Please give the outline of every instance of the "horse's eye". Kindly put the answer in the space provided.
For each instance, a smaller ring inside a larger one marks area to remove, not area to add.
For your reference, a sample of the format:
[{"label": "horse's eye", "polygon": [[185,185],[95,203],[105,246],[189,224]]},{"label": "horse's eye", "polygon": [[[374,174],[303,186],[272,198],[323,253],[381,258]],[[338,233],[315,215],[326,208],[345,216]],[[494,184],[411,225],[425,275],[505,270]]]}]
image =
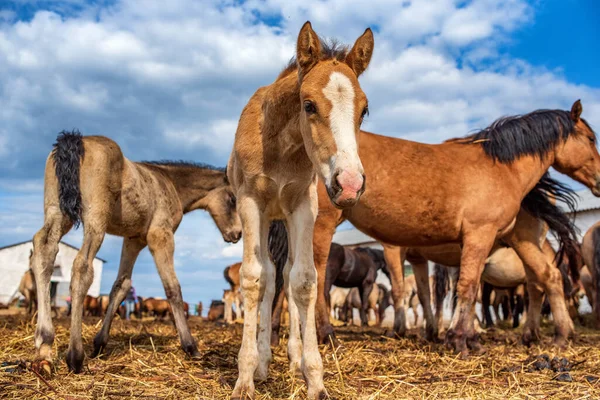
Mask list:
[{"label": "horse's eye", "polygon": [[316,113],[316,106],[310,101],[305,101],[304,104],[304,109],[307,114],[312,114]]},{"label": "horse's eye", "polygon": [[369,115],[369,111],[368,106],[365,106],[365,107],[362,112],[361,117],[361,119],[364,119],[365,116]]},{"label": "horse's eye", "polygon": [[595,143],[596,141],[596,140],[595,136],[591,136],[587,138],[589,139],[591,143]]},{"label": "horse's eye", "polygon": [[230,203],[232,207],[235,207],[236,205],[236,197],[234,196],[233,195],[230,199]]}]

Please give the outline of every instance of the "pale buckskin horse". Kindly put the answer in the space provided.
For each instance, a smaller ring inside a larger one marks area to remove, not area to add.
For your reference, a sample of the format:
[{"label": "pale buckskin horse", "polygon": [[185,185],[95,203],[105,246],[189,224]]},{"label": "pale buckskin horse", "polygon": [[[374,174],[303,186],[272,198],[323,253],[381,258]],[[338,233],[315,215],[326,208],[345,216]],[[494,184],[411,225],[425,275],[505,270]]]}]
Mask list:
[{"label": "pale buckskin horse", "polygon": [[[331,202],[341,208],[351,207],[357,202],[365,187],[363,168],[358,156],[356,138],[364,117],[368,112],[366,96],[361,89],[357,79],[369,65],[374,45],[372,30],[367,29],[350,50],[322,42],[307,21],[298,35],[296,57],[280,74],[274,83],[257,90],[244,109],[240,118],[228,167],[228,175],[238,199],[238,211],[242,220],[244,250],[241,270],[245,312],[243,338],[238,360],[239,374],[232,397],[254,397],[254,378],[266,380],[271,354],[269,332],[274,291],[275,269],[268,253],[268,234],[271,220],[284,220],[290,239],[288,263],[284,269],[285,288],[289,302],[290,326],[288,353],[291,371],[301,370],[306,381],[309,399],[326,397],[323,381],[323,368],[316,337],[314,312],[317,290],[312,244],[314,224],[318,208],[316,188],[318,175],[324,181]],[[260,327],[257,340],[257,320],[260,303]]]},{"label": "pale buckskin horse", "polygon": [[50,371],[54,330],[50,316],[49,283],[60,239],[75,225],[83,224],[83,243],[73,263],[71,285],[72,310],[69,346],[66,357],[68,369],[78,374],[83,369],[84,354],[81,336],[83,301],[93,279],[93,260],[101,245],[106,233],[124,237],[118,275],[110,294],[110,302],[100,331],[94,339],[94,356],[98,356],[107,343],[111,322],[130,287],[132,270],[137,256],[144,247],[148,246],[153,256],[167,296],[175,314],[175,322],[182,347],[187,354],[195,356],[199,353],[186,323],[180,286],[173,266],[174,246],[174,234],[184,214],[197,209],[204,209],[209,212],[227,242],[237,242],[241,235],[241,224],[235,208],[235,199],[224,170],[197,164],[180,162],[133,162],[124,157],[118,145],[109,138],[101,136],[83,136],[77,132],[62,132],[46,162],[44,198],[44,226],[35,234],[32,266],[38,286],[38,317],[35,341],[37,352],[35,367]]},{"label": "pale buckskin horse", "polygon": [[[546,193],[554,188],[549,178],[538,184],[551,166],[587,186],[596,196],[600,196],[600,156],[597,151],[595,133],[581,117],[581,103],[576,101],[570,111],[554,110],[538,110],[526,115],[501,118],[485,129],[469,136],[434,145],[420,143],[363,132],[359,134],[359,154],[370,183],[357,205],[351,209],[339,211],[328,203],[324,186],[319,184],[319,211],[315,226],[314,242],[315,260],[319,275],[319,286],[317,303],[319,337],[329,343],[328,335],[333,335],[324,293],[325,273],[329,248],[336,226],[345,220],[350,221],[356,228],[386,245],[386,259],[392,278],[392,290],[396,315],[394,329],[397,335],[405,335],[404,311],[401,303],[402,271],[399,246],[429,246],[453,242],[462,244],[460,279],[458,283],[458,306],[446,338],[447,344],[458,352],[468,353],[467,346],[478,347],[473,325],[473,308],[484,263],[498,237],[513,247],[527,266],[527,275],[537,282],[534,295],[530,287],[530,307],[540,307],[543,289],[555,300],[550,304],[557,327],[556,341],[564,343],[573,328],[564,303],[561,285],[550,284],[547,276],[560,273],[543,255],[537,225],[538,218],[549,224],[551,229],[560,210],[547,199]],[[539,321],[529,318],[524,333],[525,338],[537,337],[535,327]],[[572,247],[573,236],[568,234],[563,242]],[[531,215],[524,211],[519,214],[522,205]],[[535,227],[528,226],[532,219]]]}]

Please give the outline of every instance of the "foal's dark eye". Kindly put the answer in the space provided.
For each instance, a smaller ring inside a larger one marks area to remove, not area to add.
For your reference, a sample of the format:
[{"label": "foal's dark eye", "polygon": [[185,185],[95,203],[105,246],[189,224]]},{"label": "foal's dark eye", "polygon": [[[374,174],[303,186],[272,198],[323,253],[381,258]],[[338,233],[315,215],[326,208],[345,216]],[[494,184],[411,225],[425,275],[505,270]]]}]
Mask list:
[{"label": "foal's dark eye", "polygon": [[305,101],[304,104],[304,109],[307,114],[312,114],[316,113],[316,106],[310,101]]},{"label": "foal's dark eye", "polygon": [[365,106],[365,107],[362,112],[361,117],[361,119],[364,119],[365,116],[369,115],[369,111],[368,106]]},{"label": "foal's dark eye", "polygon": [[236,197],[234,196],[232,196],[229,201],[230,201],[230,203],[231,207],[235,207],[236,205]]},{"label": "foal's dark eye", "polygon": [[595,143],[596,141],[596,140],[595,136],[591,136],[587,138],[589,139],[591,143]]}]

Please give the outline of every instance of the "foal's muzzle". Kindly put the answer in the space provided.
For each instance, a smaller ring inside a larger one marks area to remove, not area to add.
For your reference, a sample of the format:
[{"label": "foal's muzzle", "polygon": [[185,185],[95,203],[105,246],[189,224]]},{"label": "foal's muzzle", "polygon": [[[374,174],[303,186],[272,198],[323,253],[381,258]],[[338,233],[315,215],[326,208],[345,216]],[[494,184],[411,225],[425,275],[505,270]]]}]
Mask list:
[{"label": "foal's muzzle", "polygon": [[365,175],[357,171],[341,170],[334,173],[330,184],[327,188],[328,194],[333,204],[339,208],[346,208],[354,206],[358,201],[365,190],[366,180]]}]

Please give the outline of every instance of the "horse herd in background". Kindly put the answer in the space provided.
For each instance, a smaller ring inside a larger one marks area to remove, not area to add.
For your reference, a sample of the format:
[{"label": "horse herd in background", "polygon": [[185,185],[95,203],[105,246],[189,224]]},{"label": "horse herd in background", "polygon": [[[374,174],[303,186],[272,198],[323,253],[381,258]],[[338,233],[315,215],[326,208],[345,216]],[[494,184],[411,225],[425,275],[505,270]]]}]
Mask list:
[{"label": "horse herd in background", "polygon": [[[582,117],[581,101],[576,101],[569,110],[537,110],[525,115],[501,118],[477,133],[431,145],[361,131],[362,122],[369,112],[368,101],[357,79],[369,66],[374,47],[373,32],[368,28],[350,48],[322,41],[307,21],[298,34],[296,56],[272,84],[258,89],[242,112],[227,170],[186,162],[133,162],[124,157],[117,143],[105,137],[61,132],[45,166],[44,225],[35,235],[31,265],[38,291],[35,369],[50,372],[54,338],[48,287],[60,239],[74,226],[83,225],[83,243],[73,265],[71,284],[72,310],[67,365],[74,373],[82,372],[84,357],[81,328],[86,294],[92,281],[92,262],[106,233],[124,237],[119,271],[109,297],[103,323],[93,342],[93,357],[100,355],[107,345],[112,320],[131,285],[132,270],[140,250],[148,246],[156,264],[183,350],[192,358],[201,357],[188,326],[181,291],[173,264],[174,234],[185,214],[197,209],[208,210],[226,242],[244,241],[243,260],[236,273],[231,267],[225,274],[232,288],[224,294],[223,314],[233,320],[232,306],[244,318],[243,337],[238,359],[239,375],[231,398],[254,397],[254,381],[267,379],[272,345],[279,343],[279,327],[286,300],[289,313],[288,352],[290,371],[304,376],[310,399],[327,398],[318,344],[337,341],[329,318],[334,299],[330,287],[357,288],[345,298],[346,309],[359,303],[361,324],[365,325],[369,305],[392,303],[395,321],[387,336],[406,336],[406,309],[418,298],[423,308],[426,340],[437,340],[441,329],[440,297],[430,293],[456,292],[452,320],[444,336],[446,347],[464,355],[482,350],[474,322],[480,282],[484,282],[486,295],[494,291],[500,304],[504,287],[513,313],[517,313],[517,293],[527,294],[527,315],[523,330],[523,343],[537,341],[544,300],[549,304],[555,327],[555,344],[563,346],[575,328],[567,305],[578,287],[581,265],[587,265],[591,299],[596,315],[600,315],[598,228],[586,235],[580,250],[574,225],[557,203],[574,210],[575,201],[572,190],[549,176],[549,167],[580,182],[600,197],[600,161],[594,132]],[[384,250],[350,249],[331,243],[335,228],[345,220],[382,244]],[[379,269],[390,278],[391,290],[389,296],[375,281]],[[429,276],[428,261],[449,267],[447,275],[440,266],[433,281]],[[414,278],[404,277],[404,261],[412,263]],[[557,239],[556,251],[545,238],[550,230]],[[517,287],[526,283],[526,292]]]}]

